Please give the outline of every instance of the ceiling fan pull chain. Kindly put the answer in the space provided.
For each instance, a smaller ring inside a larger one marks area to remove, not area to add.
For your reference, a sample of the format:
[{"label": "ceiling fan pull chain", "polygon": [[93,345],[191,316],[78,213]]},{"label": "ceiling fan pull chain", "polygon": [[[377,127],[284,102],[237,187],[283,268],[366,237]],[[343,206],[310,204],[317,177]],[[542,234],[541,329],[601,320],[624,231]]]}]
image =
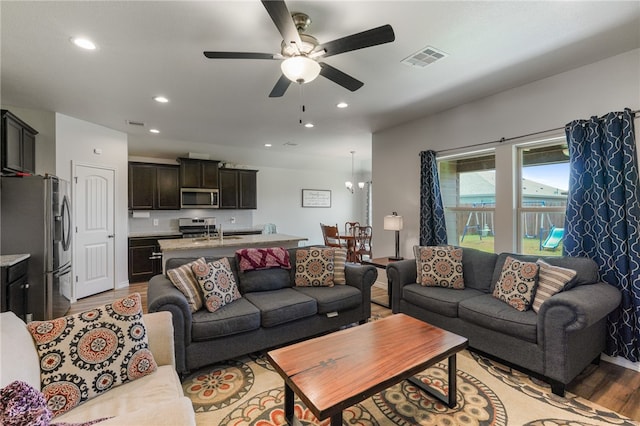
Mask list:
[{"label": "ceiling fan pull chain", "polygon": [[303,85],[299,83],[299,95],[300,99],[299,124],[302,125],[303,123],[304,114],[305,110],[304,100],[303,93]]}]

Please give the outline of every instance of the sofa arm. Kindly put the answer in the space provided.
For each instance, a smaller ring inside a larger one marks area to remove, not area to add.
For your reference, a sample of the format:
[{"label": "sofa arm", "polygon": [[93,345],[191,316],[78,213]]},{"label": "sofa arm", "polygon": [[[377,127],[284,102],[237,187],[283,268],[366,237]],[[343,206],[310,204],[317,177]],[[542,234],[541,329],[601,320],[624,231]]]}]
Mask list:
[{"label": "sofa arm", "polygon": [[156,312],[143,315],[143,319],[147,332],[149,348],[152,353],[155,360],[158,365],[172,365],[175,369],[174,338],[172,316],[170,312]]},{"label": "sofa arm", "polygon": [[375,283],[378,273],[376,268],[370,265],[363,265],[352,263],[346,263],[345,270],[346,284],[357,288],[362,291],[370,291],[371,286]]},{"label": "sofa arm", "polygon": [[402,295],[402,287],[407,284],[411,284],[416,282],[417,275],[416,262],[414,259],[405,259],[407,260],[396,261],[389,264],[386,269],[387,277],[388,281],[391,286],[391,304],[393,314],[398,313],[400,300]]},{"label": "sofa arm", "polygon": [[147,299],[148,310],[150,313],[163,311],[167,311],[171,313],[173,326],[176,370],[181,373],[186,371],[186,348],[191,342],[192,315],[191,310],[184,295],[174,286],[166,276],[162,275],[156,275],[149,280]]},{"label": "sofa arm", "polygon": [[542,304],[538,316],[538,333],[542,333],[539,337],[545,338],[544,334],[552,333],[556,331],[569,332],[584,329],[594,324],[617,308],[622,300],[620,290],[609,284],[600,281],[599,283],[579,286],[567,291],[557,293]]},{"label": "sofa arm", "polygon": [[363,323],[367,319],[371,317],[371,288],[377,278],[378,273],[376,268],[370,265],[363,265],[351,263],[347,263],[345,266],[345,270],[346,284],[357,288],[360,290],[362,297],[362,302],[361,306],[362,310],[361,316]]},{"label": "sofa arm", "polygon": [[538,314],[538,342],[544,350],[544,375],[565,384],[570,382],[585,366],[605,350],[606,342],[606,316],[619,306],[621,299],[621,294],[619,290],[610,284],[601,282],[594,284],[582,285],[567,291],[556,294],[543,303]]}]

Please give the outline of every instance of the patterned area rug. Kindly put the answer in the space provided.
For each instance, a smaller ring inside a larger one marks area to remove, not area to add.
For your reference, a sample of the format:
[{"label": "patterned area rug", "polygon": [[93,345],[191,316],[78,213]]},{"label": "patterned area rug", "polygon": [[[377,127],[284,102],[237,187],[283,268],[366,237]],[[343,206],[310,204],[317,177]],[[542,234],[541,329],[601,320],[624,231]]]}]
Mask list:
[{"label": "patterned area rug", "polygon": [[[569,394],[564,398],[553,395],[545,384],[532,381],[526,375],[465,350],[458,355],[458,372],[457,407],[451,409],[427,396],[406,380],[344,411],[343,420],[345,425],[381,426],[386,425],[507,425],[552,426],[629,425],[640,424],[611,411]],[[192,399],[198,425],[243,426],[265,426],[286,425],[283,409],[284,393],[283,381],[261,353],[204,368],[183,379],[184,394]],[[423,382],[442,391],[448,391],[446,363],[440,363],[417,375]],[[329,418],[319,423],[296,397],[295,414],[301,425],[329,425]]]}]

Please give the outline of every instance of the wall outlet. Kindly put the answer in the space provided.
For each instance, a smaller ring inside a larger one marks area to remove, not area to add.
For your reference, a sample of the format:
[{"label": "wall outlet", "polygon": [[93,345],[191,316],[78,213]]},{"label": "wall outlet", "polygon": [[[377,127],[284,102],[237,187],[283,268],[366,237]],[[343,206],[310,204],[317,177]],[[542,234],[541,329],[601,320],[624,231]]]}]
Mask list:
[{"label": "wall outlet", "polygon": [[231,223],[234,224],[236,223],[236,219],[235,217],[231,217],[230,220]]},{"label": "wall outlet", "polygon": [[153,219],[153,226],[158,226],[159,224],[159,220],[157,219]]}]

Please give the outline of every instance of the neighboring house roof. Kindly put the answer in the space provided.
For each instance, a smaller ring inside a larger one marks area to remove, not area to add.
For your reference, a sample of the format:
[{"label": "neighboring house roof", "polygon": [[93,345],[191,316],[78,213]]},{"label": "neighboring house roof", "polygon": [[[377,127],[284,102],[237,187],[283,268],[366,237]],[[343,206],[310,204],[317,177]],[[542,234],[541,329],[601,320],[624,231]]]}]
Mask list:
[{"label": "neighboring house roof", "polygon": [[[478,172],[460,173],[460,197],[477,197],[479,196],[495,198],[495,171],[482,171]],[[528,179],[523,179],[523,196],[530,198],[566,198],[567,191],[544,184]]]}]

